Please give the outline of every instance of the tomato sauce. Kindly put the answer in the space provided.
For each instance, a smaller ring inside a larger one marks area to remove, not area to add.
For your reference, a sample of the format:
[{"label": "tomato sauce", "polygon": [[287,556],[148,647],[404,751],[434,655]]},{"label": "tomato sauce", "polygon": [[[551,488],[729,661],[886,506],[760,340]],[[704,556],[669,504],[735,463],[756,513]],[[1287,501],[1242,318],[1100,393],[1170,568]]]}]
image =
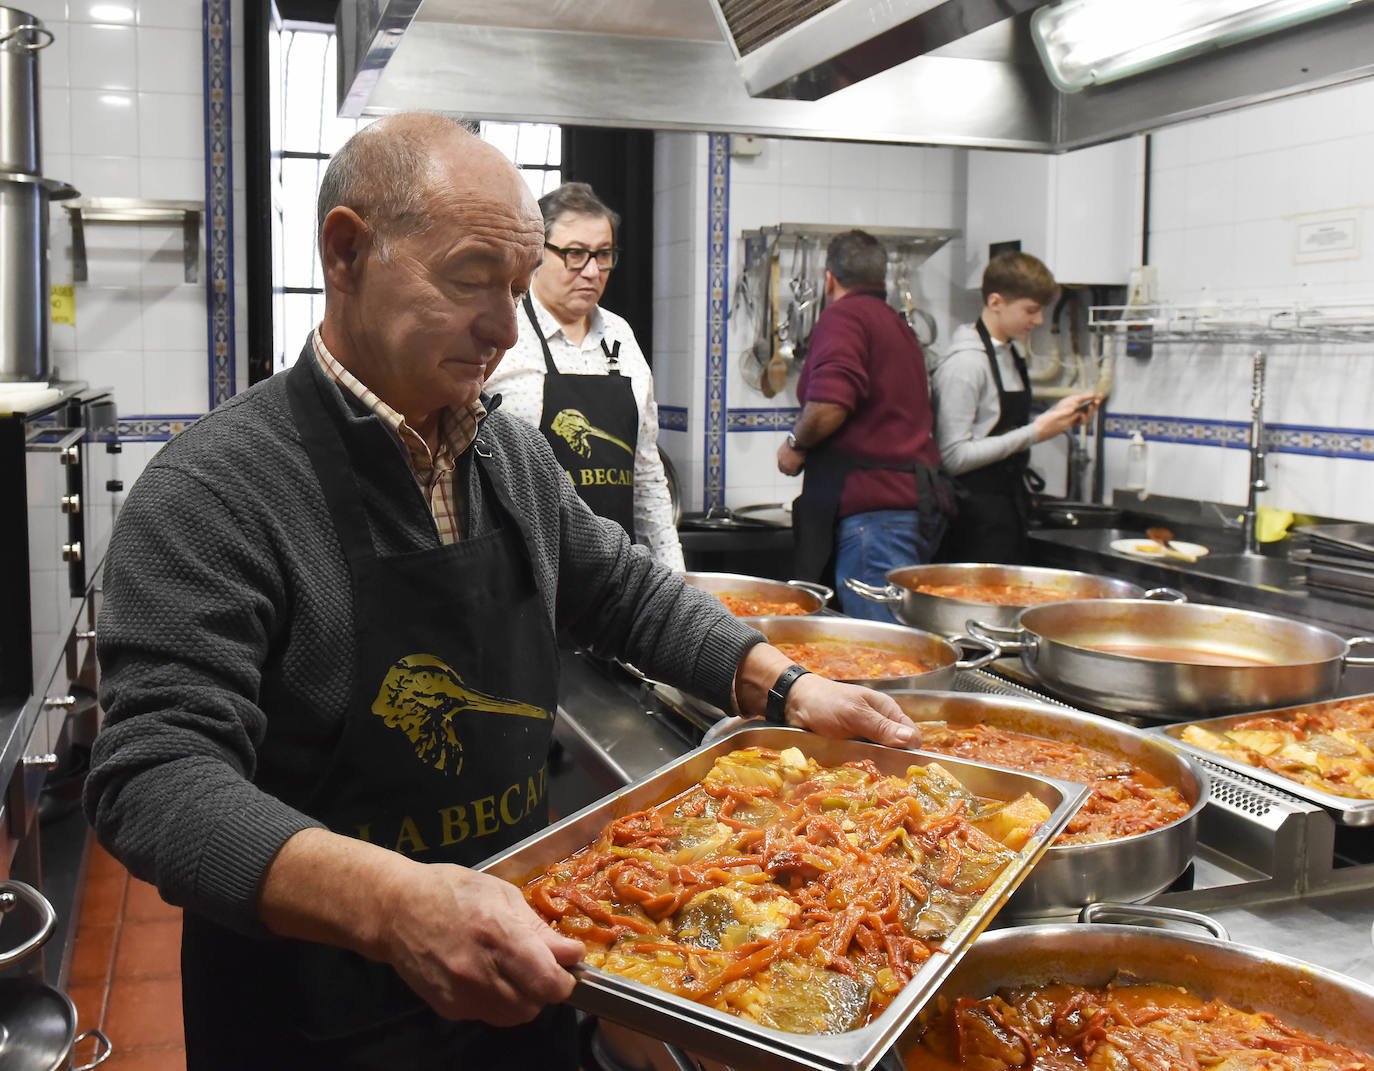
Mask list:
[{"label": "tomato sauce", "polygon": [[919,675],[939,667],[884,648],[856,644],[846,641],[819,640],[803,643],[773,642],[775,646],[796,663],[821,676],[840,681],[883,679]]},{"label": "tomato sauce", "polygon": [[756,596],[724,592],[712,593],[737,617],[769,616],[778,615],[805,615],[809,611],[797,602],[768,599]]},{"label": "tomato sauce", "polygon": [[1004,606],[1030,606],[1075,599],[1099,597],[1090,593],[1073,592],[1022,584],[995,585],[991,584],[920,584],[911,589],[919,593],[948,598]]}]

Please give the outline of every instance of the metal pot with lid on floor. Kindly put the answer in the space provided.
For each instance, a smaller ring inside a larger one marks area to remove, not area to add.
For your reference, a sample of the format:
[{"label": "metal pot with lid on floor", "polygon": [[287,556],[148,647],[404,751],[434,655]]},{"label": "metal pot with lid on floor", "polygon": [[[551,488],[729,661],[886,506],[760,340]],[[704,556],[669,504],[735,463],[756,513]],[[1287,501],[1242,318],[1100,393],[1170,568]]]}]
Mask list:
[{"label": "metal pot with lid on floor", "polygon": [[[112,1053],[111,1041],[97,1028],[77,1034],[77,1012],[71,999],[63,992],[35,978],[0,978],[0,1066],[7,1071],[89,1071],[104,1062]],[[18,962],[41,947],[51,936],[57,920],[51,905],[39,891],[22,882],[10,880],[0,882],[0,909],[7,914],[22,902],[38,914],[39,930],[9,951],[0,954],[0,969]],[[89,1062],[74,1066],[74,1050],[85,1040],[95,1041],[95,1053]]]}]

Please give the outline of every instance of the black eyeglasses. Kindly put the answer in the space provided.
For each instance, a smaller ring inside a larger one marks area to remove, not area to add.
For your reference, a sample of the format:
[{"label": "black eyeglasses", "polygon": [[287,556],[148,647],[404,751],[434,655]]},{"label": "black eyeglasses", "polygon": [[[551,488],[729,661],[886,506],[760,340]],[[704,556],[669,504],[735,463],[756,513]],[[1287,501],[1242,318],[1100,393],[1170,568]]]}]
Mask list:
[{"label": "black eyeglasses", "polygon": [[614,268],[618,262],[620,249],[616,247],[609,247],[594,251],[579,247],[569,247],[561,248],[546,242],[545,248],[561,256],[566,268],[571,271],[580,271],[585,268],[589,260],[594,257],[599,270],[608,271]]}]

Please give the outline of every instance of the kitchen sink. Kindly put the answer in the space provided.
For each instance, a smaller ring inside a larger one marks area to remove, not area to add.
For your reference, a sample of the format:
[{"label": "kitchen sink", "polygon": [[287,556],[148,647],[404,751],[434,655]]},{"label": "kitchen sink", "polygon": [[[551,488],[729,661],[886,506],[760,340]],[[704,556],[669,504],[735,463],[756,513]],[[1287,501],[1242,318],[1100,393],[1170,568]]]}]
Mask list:
[{"label": "kitchen sink", "polygon": [[1254,586],[1291,590],[1299,585],[1304,575],[1303,567],[1284,558],[1244,554],[1213,554],[1199,560],[1191,571],[1214,576]]}]

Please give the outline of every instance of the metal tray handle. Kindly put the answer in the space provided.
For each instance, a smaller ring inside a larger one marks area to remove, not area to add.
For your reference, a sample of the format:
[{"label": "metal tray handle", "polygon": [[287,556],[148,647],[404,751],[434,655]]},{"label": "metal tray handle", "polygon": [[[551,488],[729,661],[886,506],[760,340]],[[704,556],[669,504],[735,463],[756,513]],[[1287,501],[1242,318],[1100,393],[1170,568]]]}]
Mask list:
[{"label": "metal tray handle", "polygon": [[955,664],[955,668],[959,670],[979,669],[991,663],[1001,656],[1002,648],[997,642],[988,638],[965,634],[959,634],[949,638],[949,642],[961,651],[966,646],[973,647],[982,652],[971,658],[962,657]]},{"label": "metal tray handle", "polygon": [[1184,603],[1188,601],[1186,595],[1178,590],[1167,587],[1159,587],[1146,590],[1140,598],[1146,600],[1176,603]]},{"label": "metal tray handle", "polygon": [[853,577],[846,577],[844,583],[852,591],[869,601],[887,604],[897,604],[901,602],[903,597],[901,588],[893,584],[882,587],[872,585]]},{"label": "metal tray handle", "polygon": [[798,579],[785,581],[788,585],[815,595],[822,600],[822,605],[827,605],[835,595],[834,590],[821,584]]},{"label": "metal tray handle", "polygon": [[56,922],[56,913],[46,897],[35,888],[17,880],[0,881],[0,911],[7,912],[22,901],[38,912],[40,920],[38,930],[20,945],[0,955],[0,968],[6,967],[22,959],[46,942],[52,933]]},{"label": "metal tray handle", "polygon": [[107,1060],[113,1052],[112,1042],[99,1028],[93,1028],[77,1035],[72,1044],[73,1052],[76,1046],[85,1040],[92,1039],[95,1043],[92,1059],[88,1062],[75,1066],[71,1071],[90,1071]]},{"label": "metal tray handle", "polygon": [[1100,902],[1087,904],[1080,912],[1078,920],[1082,923],[1102,922],[1110,919],[1122,922],[1137,920],[1177,922],[1197,926],[1206,930],[1219,940],[1230,941],[1229,933],[1221,923],[1207,915],[1187,910],[1144,904],[1128,904]]},{"label": "metal tray handle", "polygon": [[1346,641],[1347,652],[1342,658],[1342,666],[1374,666],[1374,656],[1356,656],[1349,653],[1350,648],[1361,645],[1374,645],[1374,636],[1367,635],[1354,637]]},{"label": "metal tray handle", "polygon": [[975,639],[996,646],[999,657],[1013,653],[1019,653],[1033,646],[1033,640],[1029,641],[1022,639],[1023,633],[1019,626],[1004,626],[970,619],[966,621],[966,632]]}]

